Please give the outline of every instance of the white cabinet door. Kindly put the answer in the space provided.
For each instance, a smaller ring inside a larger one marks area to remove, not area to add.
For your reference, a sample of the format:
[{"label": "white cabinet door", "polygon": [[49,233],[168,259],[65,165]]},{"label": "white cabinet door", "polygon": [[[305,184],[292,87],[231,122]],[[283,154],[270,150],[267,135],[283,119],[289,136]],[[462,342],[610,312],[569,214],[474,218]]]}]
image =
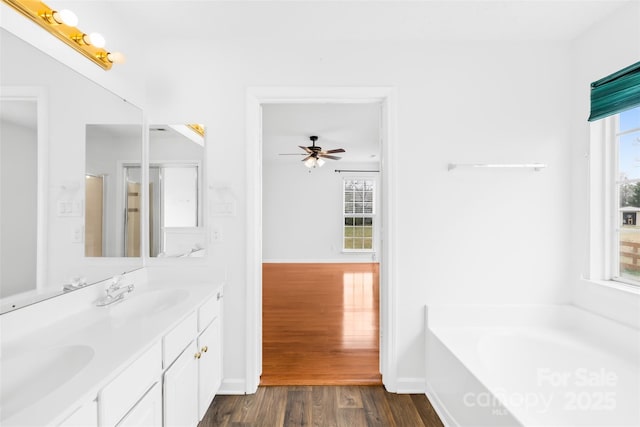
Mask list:
[{"label": "white cabinet door", "polygon": [[198,359],[195,357],[198,352],[195,341],[192,341],[185,350],[165,373],[163,386],[164,390],[164,426],[168,427],[179,426],[196,426],[198,421]]},{"label": "white cabinet door", "polygon": [[62,427],[93,427],[98,425],[98,412],[97,403],[95,400],[91,402],[84,405],[77,410],[58,426]]},{"label": "white cabinet door", "polygon": [[118,427],[162,427],[162,395],[160,383],[156,383],[123,419],[118,425]]},{"label": "white cabinet door", "polygon": [[141,399],[154,383],[158,381],[162,368],[162,351],[160,341],[156,343],[124,370],[98,393],[100,426],[110,427],[118,424],[122,419]]},{"label": "white cabinet door", "polygon": [[220,321],[218,317],[206,328],[198,338],[198,351],[202,354],[198,362],[198,378],[199,382],[198,391],[198,409],[199,421],[203,418],[206,412],[221,384],[221,360]]}]

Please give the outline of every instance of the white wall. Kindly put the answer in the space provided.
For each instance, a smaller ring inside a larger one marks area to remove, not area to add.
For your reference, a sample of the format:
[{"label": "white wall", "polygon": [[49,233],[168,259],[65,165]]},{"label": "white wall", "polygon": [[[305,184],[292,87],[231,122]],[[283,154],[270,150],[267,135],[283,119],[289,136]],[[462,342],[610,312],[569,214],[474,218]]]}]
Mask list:
[{"label": "white wall", "polygon": [[[0,298],[35,289],[36,285],[37,221],[37,132],[35,127],[19,126],[11,122],[0,121],[0,180],[1,210],[0,239],[2,243],[0,247]],[[31,102],[33,106],[33,119],[35,123],[37,115],[35,103]],[[19,101],[3,101],[3,107],[8,102],[21,102]]]},{"label": "white wall", "polygon": [[[231,218],[213,218],[214,225],[223,228],[224,241],[212,247],[211,269],[221,262],[229,273],[225,295],[225,379],[240,382],[245,376],[245,168],[245,89],[250,86],[396,86],[398,90],[398,181],[397,286],[398,292],[398,375],[409,383],[423,377],[423,307],[425,303],[462,303],[559,302],[569,300],[567,287],[570,196],[568,126],[565,120],[568,102],[568,45],[563,43],[387,42],[288,41],[275,45],[256,41],[219,41],[210,45],[198,40],[163,41],[148,48],[149,57],[168,52],[175,61],[150,75],[148,82],[149,110],[155,120],[179,122],[194,116],[207,125],[212,143],[208,158],[212,182],[223,181],[238,200],[238,216]],[[486,162],[546,162],[550,166],[542,172],[518,170],[480,170],[447,172],[447,162]],[[173,82],[171,91],[159,90],[168,79]],[[205,48],[207,56],[198,55]]]},{"label": "white wall", "polygon": [[[590,209],[589,183],[590,179],[590,163],[599,161],[598,152],[591,152],[588,119],[590,106],[590,83],[632,64],[640,60],[640,3],[631,1],[628,5],[607,17],[584,33],[573,42],[570,50],[572,63],[570,124],[571,123],[571,158],[572,218],[576,219],[571,224],[571,282],[573,286],[573,299],[574,303],[595,312],[630,325],[640,328],[640,295],[605,286],[581,279],[589,277],[590,264],[589,252],[592,245],[602,245],[600,233],[592,234],[589,223],[592,216],[588,214]],[[601,215],[592,219],[596,222],[602,219]]]},{"label": "white wall", "polygon": [[[357,174],[336,174],[335,169],[356,169],[377,170],[380,166],[376,163],[369,164],[333,162],[329,159],[322,168],[308,169],[301,163],[301,158],[295,157],[290,162],[272,161],[263,163],[263,262],[368,262],[377,261],[376,253],[346,253],[342,251],[343,225],[342,217],[343,207],[343,177],[362,177],[378,179],[378,174],[367,173]],[[379,250],[379,228],[376,227],[374,249]],[[376,207],[376,212],[380,212],[379,203]],[[381,199],[376,197],[377,203]]]}]

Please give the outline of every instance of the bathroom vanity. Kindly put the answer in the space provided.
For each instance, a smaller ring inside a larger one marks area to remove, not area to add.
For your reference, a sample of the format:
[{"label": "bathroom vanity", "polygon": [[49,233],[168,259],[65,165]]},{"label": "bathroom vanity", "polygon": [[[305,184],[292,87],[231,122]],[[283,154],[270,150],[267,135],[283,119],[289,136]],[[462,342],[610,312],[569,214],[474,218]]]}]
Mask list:
[{"label": "bathroom vanity", "polygon": [[[2,248],[0,280],[0,426],[195,426],[206,411],[221,383],[222,284],[210,281],[198,283],[183,279],[148,280],[149,268],[167,266],[175,279],[196,266],[210,268],[207,252],[206,183],[206,141],[204,124],[156,125],[150,128],[141,109],[56,58],[57,49],[47,43],[48,34],[31,33],[30,24],[0,1],[0,91],[2,140],[13,144],[2,153],[4,175],[21,184],[18,191],[2,192]],[[124,273],[121,284],[105,278]],[[29,206],[23,204],[24,194],[34,194]],[[152,132],[153,150],[144,142]]]},{"label": "bathroom vanity", "polygon": [[4,426],[37,425],[82,426],[169,426],[174,425],[195,426],[205,413],[221,383],[222,352],[221,341],[222,314],[221,309],[222,287],[211,283],[146,282],[144,269],[124,278],[125,283],[135,282],[135,290],[118,303],[98,308],[95,303],[110,285],[110,281],[1,316],[2,340],[1,364],[2,376],[0,424]]}]

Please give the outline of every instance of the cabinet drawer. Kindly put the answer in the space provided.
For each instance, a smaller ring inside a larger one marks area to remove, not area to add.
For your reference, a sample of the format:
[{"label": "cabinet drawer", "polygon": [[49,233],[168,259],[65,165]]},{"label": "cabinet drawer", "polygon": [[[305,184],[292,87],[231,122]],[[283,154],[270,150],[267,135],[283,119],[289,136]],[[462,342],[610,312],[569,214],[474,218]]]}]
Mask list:
[{"label": "cabinet drawer", "polygon": [[158,381],[162,370],[161,361],[162,360],[160,343],[157,343],[129,366],[116,378],[99,392],[98,402],[99,402],[100,426],[113,426],[134,406],[154,382]]},{"label": "cabinet drawer", "polygon": [[162,392],[160,382],[157,382],[125,417],[117,427],[162,427]]},{"label": "cabinet drawer", "polygon": [[195,312],[192,312],[187,318],[180,322],[177,326],[164,336],[163,341],[163,358],[164,368],[167,368],[180,354],[189,343],[193,340],[197,333],[197,317]]},{"label": "cabinet drawer", "polygon": [[98,427],[98,419],[97,421],[98,414],[97,403],[95,400],[84,405],[75,411],[75,412],[59,425],[59,427]]},{"label": "cabinet drawer", "polygon": [[215,294],[210,297],[198,310],[198,332],[202,332],[213,320],[219,316],[220,307],[222,295],[222,291],[218,290]]}]

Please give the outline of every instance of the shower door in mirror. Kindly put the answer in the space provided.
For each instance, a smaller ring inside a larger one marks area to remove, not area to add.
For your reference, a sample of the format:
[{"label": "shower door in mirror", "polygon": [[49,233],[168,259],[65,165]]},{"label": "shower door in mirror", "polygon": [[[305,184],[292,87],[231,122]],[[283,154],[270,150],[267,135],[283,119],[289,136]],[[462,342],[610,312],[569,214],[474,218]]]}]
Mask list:
[{"label": "shower door in mirror", "polygon": [[85,199],[85,255],[91,257],[99,257],[103,256],[103,250],[104,190],[105,181],[103,176],[86,175],[85,180],[85,188],[86,192]]},{"label": "shower door in mirror", "polygon": [[141,131],[138,126],[111,124],[87,124],[86,129],[85,222],[85,257],[125,257],[129,258],[141,256],[141,187],[142,183],[141,164]]}]

